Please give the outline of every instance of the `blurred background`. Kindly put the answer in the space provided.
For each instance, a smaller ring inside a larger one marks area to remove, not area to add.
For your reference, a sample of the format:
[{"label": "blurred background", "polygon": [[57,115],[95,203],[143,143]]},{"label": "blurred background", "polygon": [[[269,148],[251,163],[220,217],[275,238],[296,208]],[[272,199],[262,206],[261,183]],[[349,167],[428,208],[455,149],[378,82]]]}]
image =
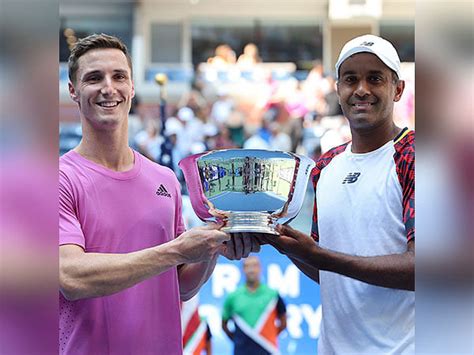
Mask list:
[{"label": "blurred background", "polygon": [[[65,64],[70,46],[79,38],[99,31],[122,37],[132,52],[138,99],[131,115],[131,144],[154,159],[161,155],[160,92],[167,91],[165,133],[186,144],[174,150],[177,157],[207,149],[234,146],[284,147],[315,158],[330,147],[350,138],[345,121],[336,110],[331,80],[337,53],[346,40],[362,33],[380,34],[393,42],[400,54],[408,87],[396,113],[399,125],[413,127],[416,111],[417,147],[416,197],[417,205],[417,310],[416,347],[419,354],[470,354],[474,353],[473,296],[473,155],[473,5],[471,0],[437,1],[392,0],[380,1],[323,0],[287,1],[176,0],[172,1],[90,0],[1,0],[0,5],[0,202],[0,352],[6,354],[49,354],[57,352],[57,156],[76,146],[81,135],[77,110],[68,96]],[[282,256],[265,247],[261,252],[264,281],[279,290],[288,307],[289,325],[279,340],[282,353],[316,354],[319,327],[319,291],[317,286],[295,270]],[[216,353],[229,354],[230,343],[215,325],[220,316],[223,298],[243,280],[241,264],[220,260],[215,274],[203,288],[200,296],[201,312],[210,322]],[[313,193],[309,188],[302,212],[291,225],[303,231],[309,231]],[[166,73],[168,81],[163,90],[153,81],[156,73]],[[417,103],[414,111],[414,68],[415,48]],[[185,218],[189,226],[199,223],[190,212]],[[238,61],[248,43],[253,43],[246,55]]]},{"label": "blurred background", "polygon": [[[342,45],[349,39],[361,34],[370,33],[383,36],[394,44],[401,56],[403,75],[408,87],[396,110],[396,121],[401,126],[414,127],[414,108],[415,4],[414,0],[336,1],[269,1],[194,0],[90,1],[61,0],[59,11],[59,53],[61,154],[76,145],[80,134],[78,110],[67,93],[67,60],[70,48],[78,38],[101,32],[116,35],[125,41],[132,54],[137,97],[134,103],[130,125],[130,145],[159,162],[163,140],[162,127],[166,129],[165,135],[176,135],[174,166],[183,156],[209,149],[252,147],[273,148],[302,153],[316,158],[330,148],[350,139],[350,132],[340,110],[334,88],[334,65]],[[160,72],[169,79],[162,89],[166,92],[166,123],[164,127],[159,107],[160,88],[154,80]]]}]

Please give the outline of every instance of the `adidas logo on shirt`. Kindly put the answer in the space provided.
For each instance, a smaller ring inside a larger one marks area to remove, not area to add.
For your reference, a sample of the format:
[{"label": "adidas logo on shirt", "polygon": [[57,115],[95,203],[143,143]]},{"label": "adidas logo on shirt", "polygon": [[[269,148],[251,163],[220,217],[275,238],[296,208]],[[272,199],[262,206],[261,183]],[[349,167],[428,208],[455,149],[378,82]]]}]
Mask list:
[{"label": "adidas logo on shirt", "polygon": [[171,197],[171,196],[163,185],[164,184],[160,184],[160,185],[156,191],[156,195],[160,196]]}]

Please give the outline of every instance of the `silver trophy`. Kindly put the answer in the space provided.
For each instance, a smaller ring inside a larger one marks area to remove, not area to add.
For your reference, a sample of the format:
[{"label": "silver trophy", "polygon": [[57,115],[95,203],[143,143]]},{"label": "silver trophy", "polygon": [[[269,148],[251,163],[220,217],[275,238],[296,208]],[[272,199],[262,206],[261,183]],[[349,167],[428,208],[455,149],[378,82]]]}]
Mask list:
[{"label": "silver trophy", "polygon": [[307,185],[312,169],[315,164],[310,158],[286,152],[261,150],[237,149],[229,149],[197,154],[185,158],[180,161],[179,165],[183,172],[193,208],[197,216],[204,221],[224,221],[226,225],[221,229],[228,233],[241,233],[245,232],[256,233],[278,234],[274,228],[277,223],[282,224],[290,222],[299,212],[303,203]]}]

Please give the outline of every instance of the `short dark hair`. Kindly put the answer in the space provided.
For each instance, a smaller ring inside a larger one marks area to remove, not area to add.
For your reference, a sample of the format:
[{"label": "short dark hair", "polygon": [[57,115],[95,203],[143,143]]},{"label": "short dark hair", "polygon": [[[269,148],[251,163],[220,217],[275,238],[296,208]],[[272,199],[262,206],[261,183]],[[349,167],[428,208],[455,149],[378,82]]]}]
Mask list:
[{"label": "short dark hair", "polygon": [[117,37],[105,34],[93,34],[82,39],[80,39],[75,44],[71,50],[68,62],[68,73],[69,79],[73,84],[75,81],[78,68],[78,59],[87,52],[94,49],[111,48],[119,49],[125,54],[131,71],[132,71],[132,63],[130,55],[126,45]]}]

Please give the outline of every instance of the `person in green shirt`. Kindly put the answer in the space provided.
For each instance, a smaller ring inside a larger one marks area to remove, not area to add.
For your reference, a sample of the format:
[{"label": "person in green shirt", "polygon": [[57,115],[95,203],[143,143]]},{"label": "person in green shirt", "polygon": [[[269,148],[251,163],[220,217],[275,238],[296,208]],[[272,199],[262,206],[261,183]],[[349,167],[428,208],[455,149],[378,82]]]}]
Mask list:
[{"label": "person in green shirt", "polygon": [[[224,331],[234,343],[234,355],[258,355],[279,354],[277,339],[279,333],[286,328],[286,306],[276,290],[271,289],[260,281],[261,273],[261,267],[259,259],[255,256],[250,256],[243,261],[243,269],[246,279],[245,284],[229,295],[224,303],[222,319],[222,327]],[[232,332],[229,328],[227,323],[231,320],[233,321],[235,330]]]}]

